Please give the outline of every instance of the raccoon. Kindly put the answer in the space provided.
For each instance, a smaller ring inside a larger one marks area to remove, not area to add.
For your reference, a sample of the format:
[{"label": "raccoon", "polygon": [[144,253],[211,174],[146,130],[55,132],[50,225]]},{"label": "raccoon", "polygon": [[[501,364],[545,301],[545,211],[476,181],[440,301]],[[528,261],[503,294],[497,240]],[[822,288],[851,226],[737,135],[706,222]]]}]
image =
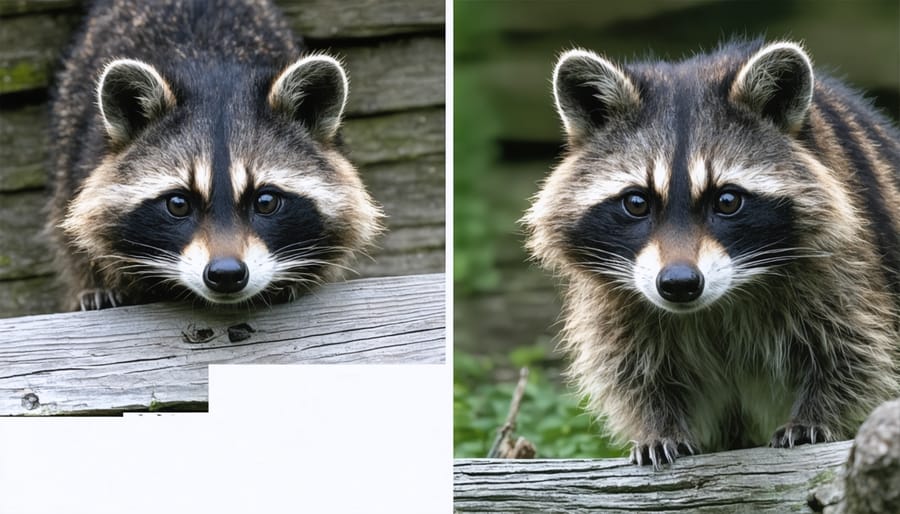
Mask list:
[{"label": "raccoon", "polygon": [[95,3],[61,71],[51,108],[54,177],[48,229],[55,243],[57,267],[66,288],[65,308],[88,310],[162,300],[193,299],[216,305],[285,301],[323,281],[335,278],[355,254],[368,246],[380,231],[381,212],[364,187],[354,167],[342,153],[339,130],[348,94],[348,78],[339,60],[324,54],[303,54],[279,12],[267,0],[157,0],[146,2],[108,0]]},{"label": "raccoon", "polygon": [[849,438],[871,409],[900,391],[900,132],[859,95],[833,79],[815,72],[806,51],[798,43],[754,41],[726,42],[715,51],[678,62],[639,62],[621,67],[592,52],[578,49],[563,53],[553,72],[554,99],[567,139],[567,154],[545,181],[523,219],[531,255],[566,280],[562,347],[571,359],[569,374],[619,444],[631,441],[631,462],[659,467],[681,455],[761,445],[784,447]]}]

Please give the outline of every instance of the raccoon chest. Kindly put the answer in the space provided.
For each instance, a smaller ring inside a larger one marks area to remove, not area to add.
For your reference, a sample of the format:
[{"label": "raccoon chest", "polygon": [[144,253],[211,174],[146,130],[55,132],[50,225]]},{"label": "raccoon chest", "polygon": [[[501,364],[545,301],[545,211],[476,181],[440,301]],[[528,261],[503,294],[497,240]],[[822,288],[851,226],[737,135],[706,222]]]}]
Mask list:
[{"label": "raccoon chest", "polygon": [[694,400],[694,408],[689,417],[693,433],[701,447],[706,451],[712,451],[765,445],[777,427],[787,421],[793,401],[793,389],[781,381],[757,375],[738,375],[729,383],[711,383],[705,385]]}]

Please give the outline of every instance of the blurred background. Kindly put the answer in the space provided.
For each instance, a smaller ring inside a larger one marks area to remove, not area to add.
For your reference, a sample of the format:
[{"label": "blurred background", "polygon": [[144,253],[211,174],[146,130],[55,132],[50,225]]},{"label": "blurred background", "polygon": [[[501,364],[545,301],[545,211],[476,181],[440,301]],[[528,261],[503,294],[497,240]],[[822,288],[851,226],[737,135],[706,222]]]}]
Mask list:
[{"label": "blurred background", "polygon": [[552,105],[550,74],[559,52],[576,46],[588,48],[618,61],[646,58],[677,59],[714,48],[720,41],[736,36],[803,40],[816,66],[864,91],[880,109],[894,119],[900,118],[900,3],[895,0],[841,1],[786,0],[782,1],[640,0],[608,2],[584,1],[509,1],[455,0],[454,209],[455,355],[454,403],[455,457],[484,457],[507,414],[519,367],[528,366],[532,372],[517,420],[517,433],[535,444],[538,457],[597,457],[622,455],[622,449],[609,447],[600,435],[602,428],[580,409],[581,401],[567,387],[559,375],[565,363],[554,350],[561,301],[553,278],[527,261],[517,221],[562,150],[561,127]]}]

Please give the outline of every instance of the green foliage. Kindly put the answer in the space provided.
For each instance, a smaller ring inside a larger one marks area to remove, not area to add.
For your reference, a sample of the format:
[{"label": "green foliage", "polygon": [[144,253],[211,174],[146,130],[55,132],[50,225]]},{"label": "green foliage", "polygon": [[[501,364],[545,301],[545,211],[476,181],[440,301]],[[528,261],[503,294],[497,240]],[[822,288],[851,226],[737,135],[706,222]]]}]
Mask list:
[{"label": "green foliage", "polygon": [[[571,458],[616,457],[624,455],[622,449],[611,445],[601,434],[601,428],[584,410],[584,403],[558,384],[548,379],[547,375],[538,368],[530,368],[530,375],[517,419],[516,436],[524,437],[535,445],[538,458]],[[490,358],[457,351],[454,355],[454,432],[455,456],[459,458],[474,457],[486,457],[498,430],[505,421],[515,387],[515,379],[502,383],[493,383],[496,364]],[[517,364],[528,365],[546,360],[546,352],[536,346],[513,351]]]},{"label": "green foliage", "polygon": [[497,286],[499,275],[494,265],[496,232],[489,194],[485,191],[484,177],[492,166],[495,150],[492,140],[491,107],[480,93],[477,76],[472,73],[461,72],[457,74],[455,82],[456,95],[469,99],[455,110],[454,151],[454,279],[459,293],[490,290]]}]

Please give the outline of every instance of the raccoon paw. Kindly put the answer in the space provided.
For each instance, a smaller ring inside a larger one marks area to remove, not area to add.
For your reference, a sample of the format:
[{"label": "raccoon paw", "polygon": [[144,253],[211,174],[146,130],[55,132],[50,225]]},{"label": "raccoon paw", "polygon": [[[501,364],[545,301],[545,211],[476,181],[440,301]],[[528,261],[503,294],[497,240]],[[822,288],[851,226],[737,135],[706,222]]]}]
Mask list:
[{"label": "raccoon paw", "polygon": [[795,421],[790,421],[777,429],[771,439],[770,446],[774,448],[791,448],[798,445],[820,443],[834,440],[832,433],[828,428],[818,424]]},{"label": "raccoon paw", "polygon": [[125,304],[122,297],[117,291],[102,289],[90,289],[79,292],[78,296],[79,303],[81,311],[97,310],[119,306]]},{"label": "raccoon paw", "polygon": [[661,438],[642,443],[638,442],[634,442],[630,454],[630,462],[640,466],[647,465],[652,465],[655,470],[659,470],[663,464],[672,464],[680,455],[693,455],[698,453],[696,448],[690,443],[671,438]]}]

